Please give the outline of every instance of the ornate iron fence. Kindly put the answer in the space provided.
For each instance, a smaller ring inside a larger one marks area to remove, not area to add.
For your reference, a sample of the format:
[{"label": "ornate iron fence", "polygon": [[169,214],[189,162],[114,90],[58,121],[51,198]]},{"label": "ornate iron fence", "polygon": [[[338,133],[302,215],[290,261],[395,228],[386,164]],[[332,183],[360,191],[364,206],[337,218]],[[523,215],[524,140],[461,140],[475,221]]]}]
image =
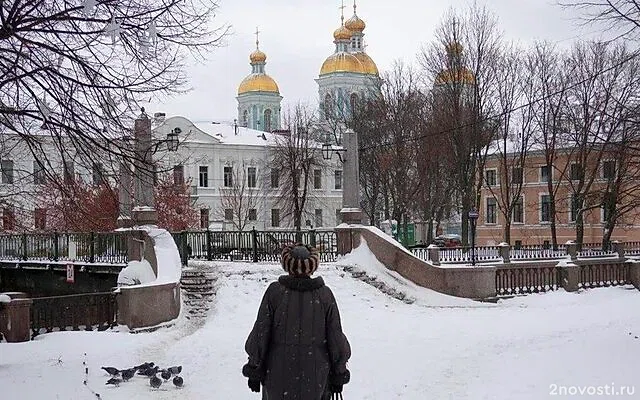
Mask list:
[{"label": "ornate iron fence", "polygon": [[30,312],[32,337],[57,330],[63,331],[68,330],[96,330],[102,331],[115,326],[117,310],[116,294],[112,292],[95,293],[33,298]]},{"label": "ornate iron fence", "polygon": [[51,233],[43,233],[8,235],[0,235],[0,260],[41,261],[79,261],[89,263],[98,263],[121,264],[127,262],[127,243],[126,232],[72,233],[63,233],[53,232]]},{"label": "ornate iron fence", "polygon": [[607,256],[614,254],[613,248],[610,244],[607,248],[603,247],[602,243],[583,243],[580,250],[577,255],[580,258],[600,257]]},{"label": "ornate iron fence", "polygon": [[628,264],[624,263],[613,263],[609,264],[600,264],[584,265],[580,266],[580,274],[578,286],[582,288],[591,288],[615,286],[623,285],[630,282],[630,268]]},{"label": "ornate iron fence", "polygon": [[533,267],[517,267],[497,268],[496,273],[495,282],[497,295],[502,296],[526,294],[538,293],[556,290],[561,287],[561,269],[554,266],[535,266]]},{"label": "ornate iron fence", "polygon": [[263,231],[252,230],[248,231],[193,231],[177,232],[172,234],[181,254],[184,263],[186,259],[221,260],[256,262],[263,261],[279,261],[281,252],[285,245],[290,243],[301,242],[312,245],[318,249],[323,262],[335,261],[337,257],[337,239],[334,231],[307,230],[298,232],[294,231]]},{"label": "ornate iron fence", "polygon": [[520,246],[517,246],[510,249],[510,258],[514,260],[525,260],[548,259],[561,258],[567,255],[566,245],[560,245],[555,249],[550,246],[528,245],[524,245]]}]

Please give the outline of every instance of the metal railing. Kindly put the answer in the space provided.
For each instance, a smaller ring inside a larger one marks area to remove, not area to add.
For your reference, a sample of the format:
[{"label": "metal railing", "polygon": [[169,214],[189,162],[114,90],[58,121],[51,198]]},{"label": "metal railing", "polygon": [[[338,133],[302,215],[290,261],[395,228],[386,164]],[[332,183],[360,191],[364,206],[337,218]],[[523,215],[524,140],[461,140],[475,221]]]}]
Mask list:
[{"label": "metal railing", "polygon": [[127,243],[126,232],[63,233],[53,232],[51,233],[40,233],[8,235],[0,235],[0,260],[19,261],[77,261],[89,263],[97,263],[120,264],[127,262]]},{"label": "metal railing", "polygon": [[30,313],[32,337],[57,330],[63,331],[68,330],[97,330],[101,331],[115,326],[117,310],[116,293],[110,292],[79,294],[60,296],[34,298],[30,309]]},{"label": "metal railing", "polygon": [[580,276],[578,286],[584,288],[593,288],[625,285],[630,282],[630,268],[628,263],[617,263],[605,264],[600,264],[584,265],[580,266]]},{"label": "metal railing", "polygon": [[180,252],[184,264],[187,259],[240,261],[255,262],[265,261],[272,262],[279,261],[282,250],[287,244],[301,242],[315,247],[319,250],[321,261],[328,262],[337,260],[337,240],[335,231],[329,230],[283,231],[259,231],[255,230],[245,231],[188,231],[172,233],[174,239]]},{"label": "metal railing", "polygon": [[496,292],[498,296],[505,296],[526,294],[539,293],[556,290],[561,287],[561,269],[555,266],[544,266],[520,267],[515,267],[497,268],[495,278]]}]

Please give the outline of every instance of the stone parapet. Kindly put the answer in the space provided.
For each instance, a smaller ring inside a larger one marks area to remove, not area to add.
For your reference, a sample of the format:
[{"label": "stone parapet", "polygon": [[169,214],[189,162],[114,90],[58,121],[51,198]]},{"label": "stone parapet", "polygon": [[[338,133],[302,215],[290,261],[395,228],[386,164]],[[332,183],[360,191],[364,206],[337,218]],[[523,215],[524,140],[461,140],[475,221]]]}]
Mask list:
[{"label": "stone parapet", "polygon": [[170,321],[178,317],[180,310],[180,283],[168,283],[159,285],[145,286],[120,287],[117,298],[118,308],[118,315],[117,320],[118,324],[125,325],[130,329],[134,329],[154,326],[164,322]]}]

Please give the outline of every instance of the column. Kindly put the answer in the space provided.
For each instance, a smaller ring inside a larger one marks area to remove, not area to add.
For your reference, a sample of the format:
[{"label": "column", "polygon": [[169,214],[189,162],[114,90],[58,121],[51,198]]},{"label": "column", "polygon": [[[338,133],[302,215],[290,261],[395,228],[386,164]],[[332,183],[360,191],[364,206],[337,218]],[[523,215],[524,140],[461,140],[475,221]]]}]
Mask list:
[{"label": "column", "polygon": [[343,198],[341,214],[343,223],[352,224],[362,224],[363,214],[360,207],[359,184],[359,168],[358,145],[357,134],[351,129],[347,129],[344,134],[343,145],[346,151],[344,155],[343,176]]}]

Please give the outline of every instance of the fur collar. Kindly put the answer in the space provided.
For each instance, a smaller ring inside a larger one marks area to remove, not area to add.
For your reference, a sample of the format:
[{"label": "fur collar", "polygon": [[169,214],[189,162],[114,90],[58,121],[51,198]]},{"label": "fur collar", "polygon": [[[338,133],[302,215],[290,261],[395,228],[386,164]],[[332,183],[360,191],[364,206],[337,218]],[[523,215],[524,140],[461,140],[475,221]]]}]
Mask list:
[{"label": "fur collar", "polygon": [[311,291],[318,289],[324,286],[324,282],[322,277],[311,278],[306,276],[302,277],[298,277],[289,275],[284,275],[279,277],[278,282],[290,290],[302,292]]}]

